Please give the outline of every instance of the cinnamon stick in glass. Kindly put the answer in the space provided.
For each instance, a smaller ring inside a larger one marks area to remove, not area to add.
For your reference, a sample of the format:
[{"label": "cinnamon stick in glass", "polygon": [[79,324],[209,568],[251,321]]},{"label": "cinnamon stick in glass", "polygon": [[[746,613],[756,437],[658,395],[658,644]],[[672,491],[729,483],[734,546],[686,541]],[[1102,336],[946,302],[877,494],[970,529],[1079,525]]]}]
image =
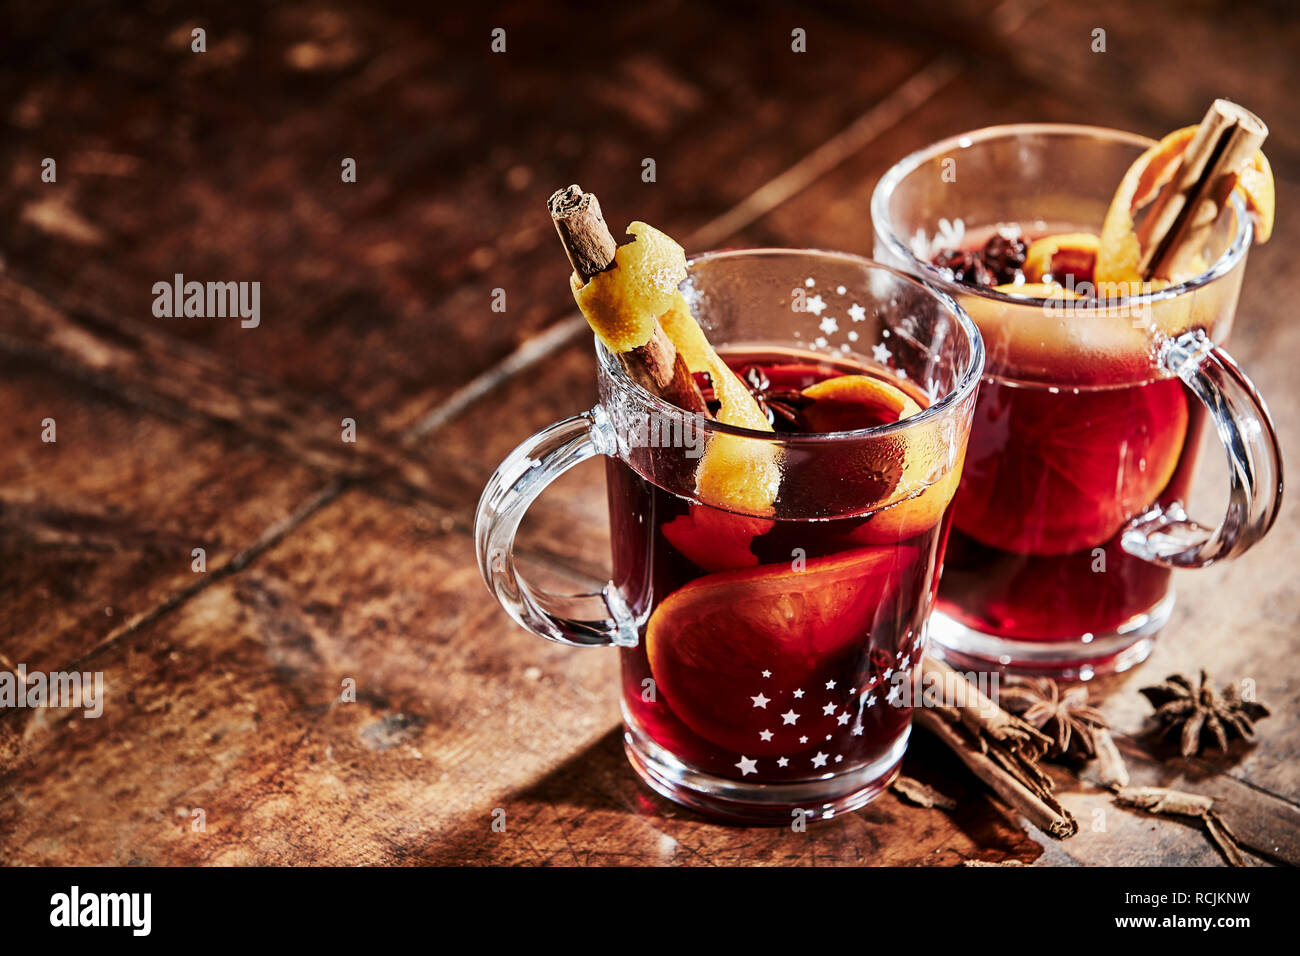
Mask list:
[{"label": "cinnamon stick in glass", "polygon": [[1172,179],[1160,192],[1147,212],[1137,232],[1142,254],[1140,269],[1144,280],[1172,277],[1188,259],[1199,251],[1236,183],[1237,173],[1261,146],[1268,133],[1267,126],[1254,113],[1226,99],[1217,99],[1211,106],[1186,149]]},{"label": "cinnamon stick in glass", "polygon": [[[603,217],[597,197],[575,184],[555,192],[548,201],[548,209],[574,271],[584,283],[614,265],[617,244]],[[648,342],[617,355],[631,377],[650,392],[683,409],[711,417],[707,404],[686,363],[657,321]]]}]

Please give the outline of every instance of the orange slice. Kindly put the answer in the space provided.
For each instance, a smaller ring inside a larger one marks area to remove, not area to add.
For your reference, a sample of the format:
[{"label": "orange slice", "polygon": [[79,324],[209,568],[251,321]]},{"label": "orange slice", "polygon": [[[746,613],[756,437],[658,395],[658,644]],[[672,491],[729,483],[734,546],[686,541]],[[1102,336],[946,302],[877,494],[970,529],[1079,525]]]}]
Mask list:
[{"label": "orange slice", "polygon": [[844,375],[825,380],[804,389],[802,395],[816,400],[804,412],[806,421],[814,432],[829,432],[861,429],[905,419],[921,411],[919,404],[899,388],[872,376],[860,375]]},{"label": "orange slice", "polygon": [[[771,513],[780,485],[780,447],[759,440],[721,434],[712,434],[696,471],[696,493],[704,503],[726,510],[764,516]],[[726,424],[771,433],[772,428],[750,391],[713,349],[680,293],[676,293],[669,307],[659,318],[660,324],[692,372],[708,371],[720,406],[716,419]]]},{"label": "orange slice", "polygon": [[1080,295],[1054,282],[1028,282],[1019,284],[1009,283],[994,287],[994,291],[1014,296],[1020,296],[1036,299],[1045,299],[1066,298],[1079,299]]},{"label": "orange slice", "polygon": [[1037,239],[1027,248],[1023,271],[1029,283],[1039,283],[1046,274],[1058,280],[1067,275],[1074,275],[1077,282],[1092,281],[1100,237],[1090,233],[1079,232],[1053,235]]},{"label": "orange slice", "polygon": [[769,519],[734,514],[693,503],[686,514],[677,517],[663,526],[663,534],[673,546],[698,567],[711,572],[739,569],[756,566],[760,561],[751,548],[753,540],[772,529],[775,522]]},{"label": "orange slice", "polygon": [[[1142,280],[1139,271],[1141,251],[1134,227],[1134,215],[1153,200],[1175,174],[1184,152],[1196,133],[1197,127],[1190,126],[1172,132],[1140,156],[1125,174],[1107,212],[1100,237],[1095,273],[1096,283],[1137,283]],[[1235,188],[1241,193],[1254,219],[1255,237],[1261,244],[1271,236],[1275,210],[1275,188],[1271,168],[1263,153],[1257,151],[1248,164],[1238,172]]]},{"label": "orange slice", "polygon": [[[798,495],[804,488],[817,491],[808,501],[839,514],[862,513],[889,500],[894,494],[905,494],[898,487],[917,463],[909,460],[910,437],[907,433],[846,440],[827,445],[812,454],[791,454],[790,468],[799,487],[791,493]],[[887,381],[868,375],[845,375],[819,382],[802,390],[803,395],[814,400],[801,410],[810,430],[821,433],[859,430],[896,422],[921,412],[921,407],[911,396]]]},{"label": "orange slice", "polygon": [[1060,393],[995,386],[983,393],[977,405],[953,519],[956,528],[983,544],[1015,553],[1056,555],[1078,552],[1104,545],[1132,518],[1155,502],[1173,478],[1182,455],[1188,424],[1188,400],[1178,379],[1167,379],[1143,386]]},{"label": "orange slice", "polygon": [[1183,152],[1195,134],[1197,126],[1190,126],[1172,132],[1142,154],[1129,168],[1116,191],[1103,223],[1095,270],[1095,279],[1098,283],[1113,282],[1135,283],[1141,281],[1140,268],[1141,251],[1134,227],[1134,214],[1153,200],[1161,188],[1175,173]]},{"label": "orange slice", "polygon": [[938,525],[958,489],[964,462],[959,459],[941,478],[927,487],[919,494],[890,506],[878,512],[851,534],[850,538],[857,543],[883,545],[897,544]]},{"label": "orange slice", "polygon": [[1256,152],[1250,164],[1239,173],[1236,188],[1241,193],[1254,217],[1256,242],[1266,243],[1272,235],[1275,211],[1275,184],[1270,164],[1262,152]]},{"label": "orange slice", "polygon": [[[910,548],[864,548],[810,560],[800,572],[784,564],[706,575],[669,594],[652,613],[646,629],[645,646],[651,672],[662,699],[692,731],[720,746],[745,755],[776,754],[792,745],[781,730],[799,732],[780,712],[803,714],[803,725],[813,723],[814,692],[856,665],[882,606],[886,606],[918,553]],[[793,696],[801,688],[808,696]],[[774,732],[765,742],[762,732]]]}]

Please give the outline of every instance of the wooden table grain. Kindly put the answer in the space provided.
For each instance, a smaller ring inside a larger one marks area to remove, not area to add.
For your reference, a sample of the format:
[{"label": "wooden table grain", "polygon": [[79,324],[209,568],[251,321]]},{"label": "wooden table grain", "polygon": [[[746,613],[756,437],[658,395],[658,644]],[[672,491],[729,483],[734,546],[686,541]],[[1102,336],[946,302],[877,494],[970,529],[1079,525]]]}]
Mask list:
[{"label": "wooden table grain", "polygon": [[[1300,121],[1287,77],[1300,26],[1284,6],[1160,0],[1141,18],[1123,1],[873,4],[629,4],[596,19],[571,6],[342,4],[226,5],[208,15],[165,1],[67,11],[36,4],[13,11],[0,60],[0,255],[0,669],[102,673],[104,714],[33,708],[0,711],[0,862],[11,864],[551,864],[770,865],[1026,863],[1219,865],[1224,861],[1196,827],[1118,809],[1089,776],[1057,775],[1082,831],[1064,843],[1043,836],[990,797],[938,743],[918,732],[904,770],[959,800],[954,812],[917,808],[888,793],[860,812],[799,832],[718,826],[653,795],[638,782],[621,752],[614,654],[551,646],[515,628],[484,592],[473,558],[472,508],[490,470],[519,439],[594,400],[592,348],[566,290],[566,268],[543,209],[550,190],[575,181],[598,192],[611,220],[647,219],[698,249],[766,244],[871,251],[868,197],[878,175],[906,152],[957,131],[1019,119],[1088,122],[1157,134],[1195,121],[1216,94],[1241,100],[1267,119],[1281,211],[1273,244],[1252,252],[1232,350],[1268,397],[1287,449],[1300,444],[1300,323],[1296,323]],[[1150,662],[1095,685],[1136,780],[1214,795],[1258,864],[1300,862],[1298,514],[1292,498],[1269,539],[1236,563],[1178,576],[1180,603]],[[1273,708],[1255,746],[1192,761],[1149,750],[1139,685],[1204,666],[1222,680],[1250,678]],[[532,573],[579,586],[606,578],[609,550],[600,467],[584,464],[552,488],[529,516],[520,542]],[[154,317],[152,285],[178,274],[202,281],[260,281],[262,321]],[[1206,514],[1221,506],[1224,469],[1210,448],[1195,505]],[[794,29],[805,30],[807,53],[791,51]],[[505,29],[505,53],[490,50],[496,27]]]}]

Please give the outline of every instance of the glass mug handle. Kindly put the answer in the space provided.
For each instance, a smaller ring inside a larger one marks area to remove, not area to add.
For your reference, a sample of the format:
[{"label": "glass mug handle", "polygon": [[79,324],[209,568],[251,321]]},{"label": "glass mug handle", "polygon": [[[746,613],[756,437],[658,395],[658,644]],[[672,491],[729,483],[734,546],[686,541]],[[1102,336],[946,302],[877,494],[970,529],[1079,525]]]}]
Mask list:
[{"label": "glass mug handle", "polygon": [[1214,530],[1191,520],[1177,501],[1166,507],[1157,505],[1129,523],[1120,540],[1125,552],[1162,566],[1172,568],[1199,568],[1245,552],[1270,529],[1279,511],[1282,494],[1282,460],[1276,432],[1270,413],[1249,378],[1242,372],[1231,357],[1201,332],[1186,332],[1163,348],[1161,363],[1187,385],[1208,410],[1227,453],[1230,475],[1230,500],[1225,518]]},{"label": "glass mug handle", "polygon": [[[571,646],[635,646],[638,641],[637,621],[611,581],[600,592],[563,596],[529,584],[520,577],[514,561],[514,541],[525,511],[547,486],[570,468],[597,455],[615,455],[618,443],[605,411],[598,405],[590,411],[553,424],[525,440],[504,459],[487,484],[478,505],[475,523],[476,551],[481,574],[496,599],[517,623],[541,637]],[[593,617],[568,616],[581,606],[589,607]]]}]

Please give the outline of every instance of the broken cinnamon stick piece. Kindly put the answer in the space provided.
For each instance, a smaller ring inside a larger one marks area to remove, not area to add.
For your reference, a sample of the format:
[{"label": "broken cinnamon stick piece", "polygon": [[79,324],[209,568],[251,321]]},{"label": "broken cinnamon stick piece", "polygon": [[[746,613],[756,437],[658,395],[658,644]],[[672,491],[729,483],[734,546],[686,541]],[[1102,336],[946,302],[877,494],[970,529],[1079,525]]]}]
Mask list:
[{"label": "broken cinnamon stick piece", "polygon": [[909,777],[900,775],[891,783],[891,789],[908,802],[927,809],[955,810],[958,802],[928,785]]},{"label": "broken cinnamon stick piece", "polygon": [[1268,133],[1267,127],[1258,116],[1235,103],[1218,98],[1211,106],[1183,154],[1180,164],[1169,183],[1158,194],[1137,233],[1142,253],[1140,268],[1143,279],[1171,278],[1180,271],[1180,263],[1196,254],[1204,244],[1207,235],[1236,184],[1237,175],[1261,146]]},{"label": "broken cinnamon stick piece", "polygon": [[[575,184],[556,191],[547,202],[554,224],[575,273],[583,284],[613,266],[618,246],[604,219],[597,197]],[[645,389],[680,408],[710,417],[708,406],[684,360],[659,324],[655,321],[648,340],[626,351],[617,353],[629,375]]]},{"label": "broken cinnamon stick piece", "polygon": [[1095,734],[1095,739],[1099,779],[1104,786],[1114,788],[1125,788],[1129,786],[1130,778],[1126,764],[1115,743],[1108,729],[1098,729]]},{"label": "broken cinnamon stick piece", "polygon": [[1120,787],[1115,790],[1116,801],[1121,805],[1136,808],[1154,815],[1170,815],[1200,819],[1209,835],[1231,866],[1247,866],[1247,861],[1234,834],[1214,808],[1215,801],[1210,797],[1157,787]]}]

